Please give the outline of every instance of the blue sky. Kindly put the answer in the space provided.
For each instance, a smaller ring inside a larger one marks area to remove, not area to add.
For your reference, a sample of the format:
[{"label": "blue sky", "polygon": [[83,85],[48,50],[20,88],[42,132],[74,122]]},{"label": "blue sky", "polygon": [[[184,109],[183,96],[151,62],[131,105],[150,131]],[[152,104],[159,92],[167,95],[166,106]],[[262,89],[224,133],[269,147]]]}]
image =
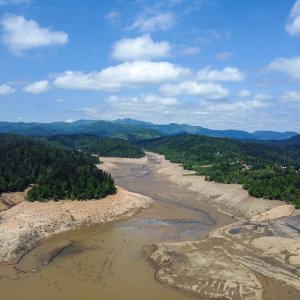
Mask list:
[{"label": "blue sky", "polygon": [[32,122],[71,121],[82,119],[114,119],[127,117],[160,123],[172,122],[193,124],[216,129],[273,130],[285,131],[290,130],[300,131],[300,0],[172,0],[166,1],[126,0],[98,1],[0,0],[0,120]]}]

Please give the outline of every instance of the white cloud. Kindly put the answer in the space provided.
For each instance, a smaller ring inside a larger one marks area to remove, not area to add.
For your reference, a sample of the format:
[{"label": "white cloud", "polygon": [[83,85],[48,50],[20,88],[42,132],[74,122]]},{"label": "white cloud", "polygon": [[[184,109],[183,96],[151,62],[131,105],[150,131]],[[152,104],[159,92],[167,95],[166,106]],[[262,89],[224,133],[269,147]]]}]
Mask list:
[{"label": "white cloud", "polygon": [[290,12],[289,18],[285,28],[288,33],[293,36],[298,35],[300,35],[300,0],[297,0],[293,6],[293,7]]},{"label": "white cloud", "polygon": [[169,106],[173,106],[180,105],[180,102],[175,98],[167,97],[163,97],[153,94],[148,94],[139,96],[131,97],[121,97],[114,95],[107,98],[108,103],[115,103],[119,104],[123,103],[139,104],[154,105]]},{"label": "white cloud", "polygon": [[134,23],[128,28],[131,29],[138,29],[142,32],[150,32],[160,30],[167,31],[171,29],[175,23],[175,17],[174,13],[170,12],[166,12],[162,13],[158,12],[160,13],[155,13],[150,15],[146,14],[144,14],[138,17]]},{"label": "white cloud", "polygon": [[16,90],[8,85],[7,84],[4,84],[0,85],[0,95],[3,96],[13,94]]},{"label": "white cloud", "polygon": [[233,52],[228,51],[224,51],[224,52],[217,53],[215,57],[218,60],[226,61],[230,60],[233,56]]},{"label": "white cloud", "polygon": [[135,61],[133,62],[127,62],[106,68],[98,72],[85,73],[78,71],[68,71],[61,74],[57,75],[53,82],[53,85],[58,88],[85,90],[104,90],[113,91],[118,90],[121,88],[135,88],[149,85],[158,84],[169,81],[175,81],[185,77],[189,74],[189,69],[184,69],[173,64],[165,62]]},{"label": "white cloud", "polygon": [[225,98],[229,95],[229,91],[225,88],[218,84],[210,83],[200,83],[193,81],[185,81],[178,84],[166,84],[161,86],[160,91],[162,94],[170,96],[187,95],[198,96],[202,97],[206,99],[220,99]]},{"label": "white cloud", "polygon": [[73,123],[74,121],[75,120],[68,118],[70,119],[67,119],[63,122],[69,123]]},{"label": "white cloud", "polygon": [[198,42],[208,44],[208,43],[217,42],[230,39],[232,35],[230,31],[219,31],[212,29],[207,29],[209,30],[201,31],[200,31],[198,36],[197,38]]},{"label": "white cloud", "polygon": [[282,58],[277,58],[272,61],[264,70],[270,72],[279,72],[284,73],[288,75],[293,79],[300,79],[300,57],[287,58],[281,57]]},{"label": "white cloud", "polygon": [[162,116],[168,115],[175,116],[178,111],[178,107],[182,104],[175,98],[163,97],[158,95],[152,94],[144,94],[137,96],[128,96],[112,95],[105,99],[105,102],[95,106],[91,107],[81,107],[75,111],[78,112],[85,116],[92,118],[103,119],[112,119],[128,117],[133,118],[145,119],[150,116],[158,121]]},{"label": "white cloud", "polygon": [[130,60],[139,60],[146,59],[161,58],[170,55],[171,45],[166,41],[154,42],[149,34],[145,34],[139,37],[131,39],[128,38],[122,39],[115,43],[113,47],[112,58],[123,61]]},{"label": "white cloud", "polygon": [[207,67],[197,72],[197,78],[198,80],[211,81],[243,81],[245,78],[245,74],[240,70],[234,67],[226,67],[221,70],[216,70],[209,68],[211,67]]},{"label": "white cloud", "polygon": [[254,99],[253,100],[228,103],[209,104],[206,108],[207,110],[212,111],[233,111],[238,113],[241,110],[248,110],[264,108],[268,107],[268,104],[258,100]]},{"label": "white cloud", "polygon": [[251,92],[248,90],[244,89],[242,90],[237,93],[238,97],[247,97],[251,96]]},{"label": "white cloud", "polygon": [[294,91],[285,91],[282,97],[282,101],[283,100],[286,102],[300,102],[300,91],[296,91],[292,90]]},{"label": "white cloud", "polygon": [[262,93],[259,93],[255,95],[254,98],[255,100],[264,101],[272,99],[272,97],[270,95]]},{"label": "white cloud", "polygon": [[91,107],[83,107],[77,110],[77,111],[82,113],[87,116],[97,116],[99,114],[99,110],[97,108]]},{"label": "white cloud", "polygon": [[64,45],[68,40],[68,36],[66,32],[60,31],[53,31],[48,28],[42,28],[36,21],[32,20],[27,20],[22,16],[12,15],[8,15],[2,18],[1,23],[4,33],[2,40],[4,44],[8,46],[9,50],[13,53],[18,55],[27,50],[34,48],[57,45]]},{"label": "white cloud", "polygon": [[50,85],[48,80],[41,80],[43,81],[38,81],[31,84],[25,87],[23,90],[26,92],[34,94],[41,94],[46,92],[50,89]]}]

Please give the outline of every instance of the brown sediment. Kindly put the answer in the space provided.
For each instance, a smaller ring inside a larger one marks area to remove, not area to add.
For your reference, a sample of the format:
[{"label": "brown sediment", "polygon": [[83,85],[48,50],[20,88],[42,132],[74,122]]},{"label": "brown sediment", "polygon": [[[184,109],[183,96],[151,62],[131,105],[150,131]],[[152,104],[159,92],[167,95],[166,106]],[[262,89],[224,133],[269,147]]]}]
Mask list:
[{"label": "brown sediment", "polygon": [[134,193],[129,192],[118,186],[118,193],[99,200],[79,201],[75,201],[67,200],[55,202],[56,201],[50,201],[46,203],[38,202],[30,202],[24,201],[13,207],[0,213],[0,262],[11,263],[16,263],[26,253],[36,245],[39,240],[54,234],[64,231],[81,227],[110,222],[131,216],[146,207],[150,205],[152,200],[148,197]]},{"label": "brown sediment", "polygon": [[26,193],[26,191],[22,192],[6,193],[4,193],[0,194],[0,212],[8,209],[24,201]]},{"label": "brown sediment", "polygon": [[[206,240],[202,241],[154,244],[144,248],[145,255],[154,263],[156,270],[156,279],[166,285],[177,288],[200,297],[232,299],[282,299],[282,295],[289,295],[289,299],[298,299],[300,295],[300,238],[299,233],[300,221],[299,211],[296,211],[292,205],[287,205],[280,202],[253,198],[238,185],[227,185],[208,182],[198,176],[194,176],[188,171],[183,170],[181,166],[170,163],[161,156],[149,153],[149,155],[161,161],[157,173],[180,186],[207,196],[206,201],[230,211],[230,209],[240,216],[240,221],[220,228],[210,233],[210,237]],[[290,225],[292,218],[294,227]],[[184,176],[188,174],[192,176]]]},{"label": "brown sediment", "polygon": [[53,245],[51,248],[48,248],[41,258],[41,261],[42,265],[46,265],[50,263],[59,253],[74,243],[74,241],[65,240],[58,244]]},{"label": "brown sediment", "polygon": [[[153,204],[146,210],[142,210],[135,219],[100,226],[94,229],[90,227],[60,234],[44,240],[21,260],[18,267],[25,272],[34,270],[35,260],[41,258],[62,241],[76,240],[74,244],[62,251],[53,262],[39,272],[10,284],[0,281],[0,288],[4,297],[25,300],[22,294],[10,287],[16,287],[27,292],[27,299],[37,298],[52,299],[94,299],[97,295],[107,299],[189,299],[189,295],[196,297],[227,299],[262,299],[266,300],[299,299],[300,294],[298,285],[299,277],[298,254],[299,224],[298,219],[299,212],[279,201],[267,201],[251,197],[238,185],[221,185],[209,182],[184,170],[178,165],[172,164],[159,155],[147,153],[146,157],[137,160],[133,159],[104,158],[101,167],[111,172],[117,184],[127,190],[142,194],[154,199]],[[153,282],[153,273],[155,268],[155,280],[184,293],[180,294]],[[144,263],[140,256],[141,252],[150,259],[154,269]],[[288,239],[289,247],[282,246]],[[30,286],[40,287],[31,291]]]}]

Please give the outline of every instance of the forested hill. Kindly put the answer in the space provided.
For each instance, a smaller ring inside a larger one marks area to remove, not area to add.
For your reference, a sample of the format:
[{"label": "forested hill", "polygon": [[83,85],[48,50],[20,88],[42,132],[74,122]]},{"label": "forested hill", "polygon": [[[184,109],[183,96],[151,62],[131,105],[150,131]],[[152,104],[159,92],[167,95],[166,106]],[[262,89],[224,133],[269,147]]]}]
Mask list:
[{"label": "forested hill", "polygon": [[115,137],[133,141],[153,138],[161,136],[163,135],[161,133],[153,129],[141,127],[129,124],[123,124],[113,121],[91,120],[81,120],[70,123],[64,122],[42,123],[28,123],[20,122],[16,123],[8,122],[0,122],[0,132],[5,133],[13,133],[28,136],[46,136],[78,134],[85,134],[103,137]]},{"label": "forested hill", "polygon": [[34,184],[33,188],[28,192],[27,196],[28,200],[32,201],[37,200],[41,201],[49,199],[98,199],[117,192],[113,180],[110,175],[96,168],[95,164],[99,162],[98,158],[77,151],[73,151],[57,148],[31,138],[8,134],[0,134],[0,193],[10,191],[19,191],[23,190],[31,184]]},{"label": "forested hill", "polygon": [[145,154],[143,150],[139,147],[131,144],[127,141],[123,139],[116,138],[100,137],[88,135],[59,135],[55,136],[42,138],[42,139],[56,146],[64,147],[68,149],[75,150],[83,151],[100,156],[107,157],[115,157],[138,158],[143,157]]},{"label": "forested hill", "polygon": [[268,145],[252,142],[244,142],[230,139],[218,138],[214,138],[203,136],[190,135],[188,136],[166,137],[137,143],[147,149],[165,155],[165,157],[173,162],[182,163],[185,168],[195,170],[197,174],[206,176],[206,179],[218,182],[243,184],[244,188],[248,190],[250,195],[272,199],[284,200],[293,203],[300,208],[300,151],[288,150],[272,145]]},{"label": "forested hill", "polygon": [[79,120],[71,123],[65,122],[40,123],[10,122],[0,122],[0,132],[5,133],[14,133],[29,136],[45,136],[77,134],[85,134],[103,137],[115,137],[125,139],[131,142],[139,140],[144,140],[168,135],[189,134],[193,134],[217,137],[224,137],[238,139],[261,140],[286,140],[298,134],[296,132],[259,131],[250,133],[242,130],[217,130],[193,125],[172,123],[170,124],[157,124],[127,118],[112,121],[96,120]]}]

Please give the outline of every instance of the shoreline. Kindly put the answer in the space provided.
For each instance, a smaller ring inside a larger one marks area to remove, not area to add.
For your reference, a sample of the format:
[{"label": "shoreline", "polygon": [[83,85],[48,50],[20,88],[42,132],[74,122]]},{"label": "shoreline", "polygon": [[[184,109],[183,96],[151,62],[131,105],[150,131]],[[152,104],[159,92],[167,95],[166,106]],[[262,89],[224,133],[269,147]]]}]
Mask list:
[{"label": "shoreline", "polygon": [[[251,197],[239,186],[208,182],[199,176],[194,176],[179,165],[171,163],[162,156],[154,153],[147,153],[145,158],[137,159],[115,158],[102,158],[103,164],[97,166],[108,172],[122,170],[122,162],[126,170],[128,165],[143,176],[147,164],[155,167],[149,168],[158,179],[165,179],[182,189],[193,193],[195,202],[199,202],[204,209],[218,211],[220,220],[223,214],[232,217],[232,222],[220,223],[211,230],[207,237],[191,241],[163,242],[145,245],[142,250],[144,256],[155,270],[155,280],[166,286],[174,288],[184,294],[196,297],[257,300],[300,299],[300,213],[291,206],[280,201],[264,200]],[[132,193],[118,186],[118,194],[98,200],[80,201],[66,201],[42,203],[23,202],[0,213],[0,258],[3,237],[6,233],[6,240],[13,244],[10,249],[19,249],[25,255],[26,251],[15,247],[19,244],[28,246],[31,240],[35,242],[29,250],[34,248],[40,240],[60,232],[83,227],[130,218],[136,213],[150,206],[153,200],[141,194]],[[10,230],[21,235],[21,239],[14,244],[14,240],[9,238],[12,234],[1,226],[6,223],[5,216],[9,220]],[[55,245],[46,253],[45,261],[51,260],[51,255],[60,251],[60,245]],[[162,203],[156,203],[148,210],[141,212],[141,216],[153,215],[152,208],[163,208]],[[31,211],[34,205],[34,218],[44,221],[33,225]],[[22,234],[27,231],[32,233],[22,240]],[[24,217],[27,222],[24,227]],[[163,210],[158,213],[167,213]],[[44,236],[39,236],[42,231]]]},{"label": "shoreline", "polygon": [[107,223],[130,217],[142,210],[150,206],[153,200],[145,196],[127,191],[121,187],[117,187],[119,191],[114,195],[110,195],[105,198],[97,200],[81,201],[64,200],[60,201],[50,201],[46,203],[24,201],[4,211],[0,212],[0,264],[17,264],[23,256],[37,245],[39,241],[50,236],[66,231],[84,227]]},{"label": "shoreline", "polygon": [[[214,206],[219,212],[236,218],[231,224],[219,227],[210,232],[207,239],[187,242],[167,242],[145,245],[143,249],[143,254],[155,270],[155,279],[163,285],[171,287],[188,295],[213,298],[266,300],[283,299],[299,299],[300,293],[300,209],[296,210],[293,206],[277,200],[268,200],[251,197],[241,185],[233,184],[223,184],[205,181],[203,176],[195,176],[193,171],[184,170],[181,165],[175,164],[165,160],[164,156],[148,152],[146,158],[138,162],[143,165],[152,159],[158,161],[158,168],[154,170],[157,176],[168,180],[183,189],[199,195],[199,201],[204,201],[206,205]],[[130,159],[104,158],[108,170],[112,168],[119,168],[115,163],[129,163],[134,161]]]},{"label": "shoreline", "polygon": [[[249,196],[247,191],[242,189],[241,185],[231,184],[222,184],[204,181],[204,177],[193,175],[192,171],[184,170],[181,165],[174,164],[166,160],[163,156],[151,153],[146,153],[160,161],[160,166],[156,171],[158,175],[163,177],[183,188],[203,195],[207,202],[217,208],[219,212],[232,216],[238,217],[239,220],[211,231],[207,239],[199,241],[154,244],[145,246],[147,258],[155,268],[156,272],[155,279],[161,283],[195,296],[214,298],[223,297],[227,299],[288,299],[298,299],[300,292],[300,210],[281,201],[260,199]],[[276,282],[282,284],[284,287],[277,287]]]}]

